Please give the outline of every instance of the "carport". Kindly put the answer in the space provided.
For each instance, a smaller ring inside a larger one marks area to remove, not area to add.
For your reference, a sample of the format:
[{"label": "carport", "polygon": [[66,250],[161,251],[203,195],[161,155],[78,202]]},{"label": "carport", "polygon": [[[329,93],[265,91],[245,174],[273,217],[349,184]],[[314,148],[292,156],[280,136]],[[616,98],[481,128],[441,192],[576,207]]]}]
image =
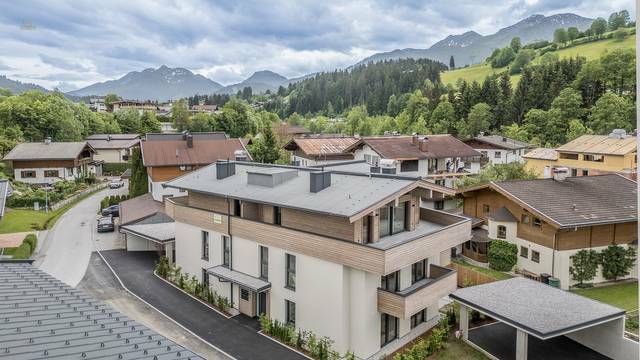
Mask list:
[{"label": "carport", "polygon": [[[509,360],[578,358],[583,359],[605,359],[609,358],[627,360],[638,359],[638,343],[624,337],[624,310],[537,282],[526,278],[517,277],[511,279],[460,289],[450,295],[460,306],[460,327],[464,340],[494,359]],[[499,322],[469,329],[469,310],[474,310],[487,315]]]}]

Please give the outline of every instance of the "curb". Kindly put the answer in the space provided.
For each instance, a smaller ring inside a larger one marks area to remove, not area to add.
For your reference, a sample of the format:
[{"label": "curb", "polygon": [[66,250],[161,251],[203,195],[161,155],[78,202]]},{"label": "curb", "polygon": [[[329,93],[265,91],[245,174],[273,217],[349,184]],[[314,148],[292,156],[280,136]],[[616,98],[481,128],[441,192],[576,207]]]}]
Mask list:
[{"label": "curb", "polygon": [[262,336],[267,338],[275,343],[276,343],[306,358],[311,360],[315,360],[315,359],[304,353],[286,344],[279,341],[264,333],[263,330],[258,331],[258,333]]},{"label": "curb", "polygon": [[[207,341],[202,338],[198,335],[178,322],[143,299],[139,296],[128,289],[121,280],[117,274],[108,262],[104,257],[99,250],[96,249],[96,251],[100,257],[104,262],[116,278],[123,289],[145,304],[150,307],[157,312],[164,316],[169,320],[183,329],[201,341],[222,354],[232,360],[238,360],[226,352]],[[202,356],[198,354],[199,357],[206,358]]]}]

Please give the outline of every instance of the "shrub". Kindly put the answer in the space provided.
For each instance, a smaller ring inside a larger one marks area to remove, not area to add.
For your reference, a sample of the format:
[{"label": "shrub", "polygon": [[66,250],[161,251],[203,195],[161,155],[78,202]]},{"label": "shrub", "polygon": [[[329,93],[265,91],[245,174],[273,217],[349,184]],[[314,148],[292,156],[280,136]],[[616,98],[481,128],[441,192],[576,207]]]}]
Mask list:
[{"label": "shrub", "polygon": [[32,250],[32,251],[36,249],[37,245],[37,238],[35,234],[28,234],[23,241],[29,244]]},{"label": "shrub", "polygon": [[579,282],[579,286],[583,284],[583,282],[593,280],[596,275],[599,263],[599,254],[594,250],[583,250],[585,249],[579,251],[570,257],[572,264],[569,269],[570,274],[572,275],[572,279]]},{"label": "shrub", "polygon": [[23,242],[16,250],[13,255],[13,259],[27,259],[31,256],[32,252],[32,250],[31,245],[27,242]]},{"label": "shrub", "polygon": [[615,281],[619,278],[628,275],[635,262],[636,254],[635,249],[631,247],[626,248],[616,245],[612,245],[601,251],[601,255],[602,273],[605,279]]},{"label": "shrub", "polygon": [[490,244],[487,254],[490,268],[500,271],[510,271],[514,267],[517,262],[517,246],[506,241],[502,240],[493,240]]}]

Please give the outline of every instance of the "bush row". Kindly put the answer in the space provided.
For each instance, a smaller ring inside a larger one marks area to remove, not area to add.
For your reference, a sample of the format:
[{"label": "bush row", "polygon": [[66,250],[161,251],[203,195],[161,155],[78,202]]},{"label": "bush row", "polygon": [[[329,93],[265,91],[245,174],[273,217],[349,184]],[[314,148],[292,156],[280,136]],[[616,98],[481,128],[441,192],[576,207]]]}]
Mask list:
[{"label": "bush row", "polygon": [[123,201],[129,199],[129,195],[111,195],[104,197],[101,201],[100,205],[101,205],[100,209],[103,209],[108,207],[114,205],[118,204]]},{"label": "bush row", "polygon": [[37,237],[33,234],[28,234],[25,238],[20,246],[16,250],[13,255],[13,259],[27,259],[31,256],[37,245]]}]

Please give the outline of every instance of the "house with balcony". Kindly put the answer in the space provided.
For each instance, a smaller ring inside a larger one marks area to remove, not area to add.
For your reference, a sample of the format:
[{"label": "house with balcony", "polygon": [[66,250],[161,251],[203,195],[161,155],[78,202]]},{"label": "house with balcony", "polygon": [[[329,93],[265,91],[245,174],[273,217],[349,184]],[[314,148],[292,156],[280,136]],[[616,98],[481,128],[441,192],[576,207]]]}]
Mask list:
[{"label": "house with balcony", "polygon": [[[505,240],[517,246],[518,252],[517,268],[527,276],[537,278],[546,273],[559,279],[561,288],[566,289],[575,284],[568,269],[572,266],[571,256],[584,248],[600,251],[610,245],[637,246],[637,183],[619,174],[575,177],[567,177],[566,169],[556,171],[553,178],[543,179],[494,182],[458,190],[464,199],[463,214],[473,218],[473,238],[463,246],[463,255],[473,261],[486,264],[487,249],[492,240],[498,239]],[[606,281],[599,270],[594,283]],[[628,277],[637,278],[637,268]]]},{"label": "house with balcony", "polygon": [[143,163],[147,171],[148,181],[148,190],[156,201],[162,201],[164,197],[178,195],[182,193],[175,189],[162,187],[162,184],[199,168],[213,163],[220,159],[243,160],[252,160],[246,146],[251,142],[241,138],[228,138],[224,132],[210,132],[192,133],[185,132],[176,134],[147,134],[145,138],[140,144]]},{"label": "house with balcony", "polygon": [[624,130],[618,129],[607,135],[583,135],[574,140],[555,149],[538,148],[522,156],[526,161],[526,167],[534,171],[542,178],[552,177],[554,168],[568,167],[571,176],[585,176],[610,173],[617,173],[622,174],[633,179],[637,179],[637,151],[636,147],[637,137],[626,134]]},{"label": "house with balcony", "polygon": [[132,148],[139,145],[140,139],[140,135],[136,134],[95,134],[88,136],[85,140],[98,152],[94,155],[94,159],[106,163],[127,163],[130,159]]},{"label": "house with balcony", "polygon": [[358,138],[350,137],[312,137],[304,138],[294,137],[284,146],[285,150],[291,151],[291,164],[295,166],[314,166],[341,161],[353,160],[353,154],[344,151],[358,141]]},{"label": "house with balcony", "polygon": [[15,181],[33,184],[48,184],[62,180],[71,180],[91,174],[101,176],[101,163],[94,160],[95,149],[86,142],[52,142],[49,137],[42,142],[22,143],[17,145],[5,156],[3,160],[11,163],[13,169]]},{"label": "house with balcony", "polygon": [[481,153],[485,161],[491,164],[505,164],[515,162],[524,162],[522,156],[531,149],[535,147],[528,143],[498,135],[486,135],[482,134],[470,139],[464,140],[464,143],[468,145]]},{"label": "house with balcony", "polygon": [[238,311],[251,317],[264,313],[272,318],[335,340],[335,349],[343,353],[351,349],[358,358],[376,358],[391,353],[435,325],[439,318],[438,301],[456,289],[456,273],[449,268],[451,249],[470,239],[471,222],[468,218],[436,210],[420,208],[420,199],[445,196],[441,192],[453,192],[417,177],[391,175],[323,171],[317,168],[268,165],[246,162],[218,162],[166,183],[166,187],[186,192],[187,196],[165,198],[165,213],[175,220],[175,259],[170,259],[184,270],[231,300]]}]

